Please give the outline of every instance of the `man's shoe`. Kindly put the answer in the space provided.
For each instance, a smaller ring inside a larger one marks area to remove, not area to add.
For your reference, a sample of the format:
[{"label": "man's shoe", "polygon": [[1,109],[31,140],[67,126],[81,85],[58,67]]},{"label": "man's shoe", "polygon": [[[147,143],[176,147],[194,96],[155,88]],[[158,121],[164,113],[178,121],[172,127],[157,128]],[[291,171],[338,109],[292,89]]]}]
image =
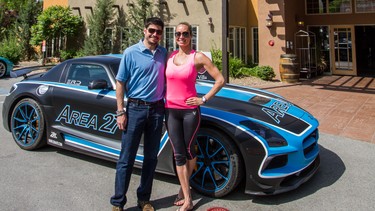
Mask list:
[{"label": "man's shoe", "polygon": [[113,206],[112,211],[123,211],[123,208],[119,207]]},{"label": "man's shoe", "polygon": [[138,199],[138,206],[141,210],[142,208],[142,211],[153,211],[155,210],[153,206],[150,202],[151,201],[139,201]]}]

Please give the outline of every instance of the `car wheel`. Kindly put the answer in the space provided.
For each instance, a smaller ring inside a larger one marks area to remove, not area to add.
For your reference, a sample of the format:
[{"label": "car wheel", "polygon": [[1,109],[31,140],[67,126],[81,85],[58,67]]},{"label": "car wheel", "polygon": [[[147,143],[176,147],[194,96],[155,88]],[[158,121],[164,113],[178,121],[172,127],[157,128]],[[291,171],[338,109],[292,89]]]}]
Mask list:
[{"label": "car wheel", "polygon": [[11,118],[11,129],[13,137],[18,146],[23,149],[28,150],[33,150],[43,146],[46,144],[45,135],[45,126],[44,115],[40,106],[34,99],[26,98],[17,103],[13,110]]},{"label": "car wheel", "polygon": [[222,133],[212,129],[205,128],[201,128],[197,136],[197,165],[190,179],[191,186],[200,193],[213,197],[221,197],[226,195],[236,188],[242,179],[243,175],[243,167],[241,158],[238,150],[229,137]]},{"label": "car wheel", "polygon": [[6,64],[4,62],[0,61],[0,77],[1,79],[4,75],[5,77],[6,71]]}]

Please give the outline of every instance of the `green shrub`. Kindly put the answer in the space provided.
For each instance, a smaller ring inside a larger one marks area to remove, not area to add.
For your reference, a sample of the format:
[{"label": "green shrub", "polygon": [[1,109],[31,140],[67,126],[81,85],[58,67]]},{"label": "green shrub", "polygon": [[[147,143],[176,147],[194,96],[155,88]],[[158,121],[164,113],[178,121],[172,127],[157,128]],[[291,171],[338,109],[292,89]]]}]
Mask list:
[{"label": "green shrub", "polygon": [[241,59],[237,58],[229,57],[229,76],[237,78],[242,77],[244,76],[241,70],[241,68],[245,67],[246,66]]},{"label": "green shrub", "polygon": [[15,64],[17,64],[21,61],[22,53],[22,48],[19,44],[14,35],[14,37],[10,38],[5,38],[0,44],[0,56],[6,58]]},{"label": "green shrub", "polygon": [[74,57],[74,58],[78,58],[86,56],[88,56],[88,55],[84,53],[86,52],[82,49],[78,51],[77,51],[75,56]]},{"label": "green shrub", "polygon": [[73,58],[77,55],[77,52],[74,50],[61,50],[60,53],[60,57],[62,60],[63,61]]},{"label": "green shrub", "polygon": [[222,51],[217,49],[212,49],[211,52],[212,61],[215,66],[221,71],[222,69]]},{"label": "green shrub", "polygon": [[[239,78],[249,76],[257,77],[262,79],[263,80],[272,80],[275,76],[275,74],[272,67],[268,66],[256,66],[253,63],[245,64],[241,59],[230,56],[229,57],[229,75],[230,77]],[[216,66],[221,70],[222,68],[222,51],[217,49],[212,49],[211,52],[213,64]]]},{"label": "green shrub", "polygon": [[268,66],[257,66],[253,68],[255,73],[257,74],[255,75],[263,80],[271,80],[276,76],[274,72],[272,67]]}]

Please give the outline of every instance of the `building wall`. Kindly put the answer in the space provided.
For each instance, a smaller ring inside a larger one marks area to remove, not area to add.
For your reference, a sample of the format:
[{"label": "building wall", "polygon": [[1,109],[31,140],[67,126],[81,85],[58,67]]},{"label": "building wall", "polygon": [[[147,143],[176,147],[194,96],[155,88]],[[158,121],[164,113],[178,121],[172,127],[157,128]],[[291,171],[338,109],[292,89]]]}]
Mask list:
[{"label": "building wall", "polygon": [[43,9],[48,8],[48,7],[56,5],[66,6],[70,5],[68,4],[68,0],[44,0],[43,3]]},{"label": "building wall", "polygon": [[[285,23],[285,12],[284,1],[276,0],[271,0],[269,1],[258,1],[258,16],[259,38],[259,65],[267,65],[273,68],[277,78],[279,78],[279,64],[278,62],[281,54],[286,54],[285,43],[286,36]],[[273,20],[273,24],[269,29],[266,25],[266,20],[269,14],[272,14]]]},{"label": "building wall", "polygon": [[[209,51],[212,47],[217,47],[221,49],[222,37],[222,18],[221,1],[217,0],[201,1],[185,0],[185,3],[180,3],[176,0],[166,0],[167,4],[160,5],[161,13],[159,16],[163,18],[166,26],[174,26],[183,21],[189,22],[191,24],[199,27],[198,49],[204,51]],[[94,8],[96,0],[69,0],[69,5],[73,10],[73,14],[80,15],[86,19],[91,12],[89,7]],[[116,0],[115,4],[123,8],[125,12],[130,8],[126,5],[128,1],[120,0]],[[159,1],[157,0],[153,0],[156,5]],[[212,20],[212,24],[208,24],[210,19]],[[247,0],[239,0],[243,2]]]},{"label": "building wall", "polygon": [[[213,48],[217,48],[221,49],[222,39],[222,23],[223,19],[222,14],[222,0],[208,1],[185,0],[185,4],[179,3],[174,0],[168,0],[168,9],[163,14],[168,16],[168,18],[164,19],[167,26],[176,26],[179,22],[186,21],[195,26],[199,26],[198,49],[204,51],[208,51]],[[208,24],[210,17],[212,20],[212,25]]]}]

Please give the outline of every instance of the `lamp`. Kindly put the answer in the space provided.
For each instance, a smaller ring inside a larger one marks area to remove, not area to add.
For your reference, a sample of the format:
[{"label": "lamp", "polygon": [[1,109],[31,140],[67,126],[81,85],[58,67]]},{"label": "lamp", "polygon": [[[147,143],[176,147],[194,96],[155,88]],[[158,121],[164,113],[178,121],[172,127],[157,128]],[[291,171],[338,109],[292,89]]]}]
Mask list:
[{"label": "lamp", "polygon": [[185,0],[177,0],[178,3],[185,3]]},{"label": "lamp", "polygon": [[269,28],[271,28],[273,24],[273,16],[271,12],[270,11],[266,19],[266,26]]},{"label": "lamp", "polygon": [[303,27],[304,25],[304,21],[298,21],[297,24],[299,27]]},{"label": "lamp", "polygon": [[213,17],[209,17],[207,22],[208,24],[208,25],[212,26],[213,25],[212,18]]}]

